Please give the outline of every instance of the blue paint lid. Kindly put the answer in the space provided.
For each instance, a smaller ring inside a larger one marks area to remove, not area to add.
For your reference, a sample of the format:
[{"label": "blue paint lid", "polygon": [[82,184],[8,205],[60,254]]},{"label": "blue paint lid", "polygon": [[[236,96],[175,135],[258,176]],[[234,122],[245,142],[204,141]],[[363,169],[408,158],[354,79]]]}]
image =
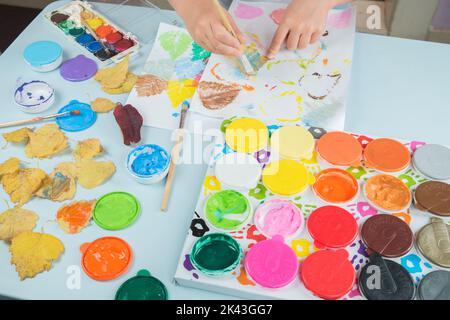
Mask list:
[{"label": "blue paint lid", "polygon": [[40,66],[49,64],[55,62],[62,54],[63,50],[61,46],[57,43],[52,41],[38,41],[31,44],[26,47],[23,53],[24,58],[30,65],[35,66]]},{"label": "blue paint lid", "polygon": [[89,104],[82,103],[76,100],[74,100],[69,102],[69,104],[60,109],[58,113],[67,112],[77,110],[81,111],[79,115],[71,115],[63,117],[57,118],[56,122],[62,130],[69,132],[76,132],[88,129],[90,127],[95,123],[97,118],[97,114],[91,108]]}]

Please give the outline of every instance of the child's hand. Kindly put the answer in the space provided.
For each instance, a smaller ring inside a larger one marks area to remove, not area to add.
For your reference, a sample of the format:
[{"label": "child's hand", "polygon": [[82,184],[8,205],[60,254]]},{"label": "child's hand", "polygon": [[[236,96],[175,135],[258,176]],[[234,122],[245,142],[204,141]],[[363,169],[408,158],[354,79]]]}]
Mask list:
[{"label": "child's hand", "polygon": [[210,0],[197,0],[193,1],[181,0],[171,0],[170,2],[177,12],[183,19],[189,32],[194,40],[204,49],[214,53],[233,56],[241,56],[240,48],[244,38],[230,15],[226,12],[233,28],[239,39],[235,39],[229,31],[225,27],[222,22],[215,4]]},{"label": "child's hand", "polygon": [[311,43],[315,43],[325,31],[328,13],[330,9],[334,6],[335,0],[292,0],[285,12],[283,19],[278,28],[273,38],[267,54],[268,58],[273,59],[278,52],[285,41],[288,50],[302,49],[306,47]]}]

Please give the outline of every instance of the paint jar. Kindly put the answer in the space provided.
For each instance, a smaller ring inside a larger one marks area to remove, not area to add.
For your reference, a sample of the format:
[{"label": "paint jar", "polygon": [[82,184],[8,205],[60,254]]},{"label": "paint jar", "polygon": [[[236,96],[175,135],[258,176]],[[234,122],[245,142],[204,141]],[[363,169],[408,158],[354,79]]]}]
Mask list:
[{"label": "paint jar", "polygon": [[288,197],[300,194],[306,190],[311,185],[315,183],[315,177],[307,169],[304,165],[296,161],[284,159],[273,161],[264,167],[262,174],[262,183],[273,193],[280,196]]},{"label": "paint jar", "polygon": [[20,84],[15,91],[14,96],[14,100],[17,105],[23,112],[30,113],[39,113],[45,111],[50,108],[53,104],[55,100],[55,92],[53,88],[47,83],[43,81],[35,80],[34,81],[26,82]]},{"label": "paint jar", "polygon": [[304,218],[300,209],[290,201],[282,199],[271,199],[266,201],[257,208],[254,215],[254,222],[257,229],[267,238],[271,238],[277,235],[281,235],[285,239],[292,239],[297,237],[302,232],[304,224]]},{"label": "paint jar", "polygon": [[430,223],[424,226],[416,233],[415,242],[415,247],[416,249],[424,259],[430,262],[439,269],[443,269],[450,270],[450,241],[449,237],[450,233],[450,225],[440,218],[431,218]]},{"label": "paint jar", "polygon": [[404,212],[412,205],[412,199],[411,192],[406,184],[398,178],[387,174],[380,174],[373,176],[367,180],[363,188],[365,197],[370,205],[380,211],[388,213],[395,213]]},{"label": "paint jar", "polygon": [[209,224],[216,229],[220,231],[225,231],[225,232],[239,229],[245,226],[246,224],[251,218],[253,214],[253,209],[250,201],[240,192],[233,190],[222,190],[210,196],[206,201],[204,207],[204,215]]},{"label": "paint jar", "polygon": [[293,283],[297,277],[299,268],[299,264],[297,256],[291,247],[285,244],[282,236],[277,235],[270,239],[261,241],[253,245],[246,254],[244,262],[245,271],[250,279],[261,287],[272,289],[284,288]]},{"label": "paint jar", "polygon": [[54,42],[50,41],[39,41],[31,44],[26,47],[23,53],[23,56],[25,60],[32,69],[33,70],[39,72],[49,72],[54,70],[58,68],[61,64],[63,60],[63,51],[62,47],[58,44]]},{"label": "paint jar", "polygon": [[444,146],[435,144],[427,144],[422,146],[415,151],[413,155],[412,161],[414,169],[424,176],[429,178],[433,180],[450,180],[450,149]]},{"label": "paint jar", "polygon": [[158,279],[152,276],[148,270],[143,269],[143,270],[138,271],[137,275],[127,280],[121,285],[117,291],[115,296],[115,300],[168,300],[168,294],[167,289],[163,283]]},{"label": "paint jar", "polygon": [[147,145],[142,145],[135,148],[129,153],[126,162],[126,167],[131,176],[139,183],[144,184],[152,184],[160,182],[167,176],[170,165],[170,155],[165,149],[158,145],[152,144],[145,144]]},{"label": "paint jar", "polygon": [[442,217],[450,217],[450,185],[444,182],[438,181],[426,181],[417,186],[417,188],[415,189],[413,198],[415,207],[420,211],[428,213],[433,216]]},{"label": "paint jar", "polygon": [[317,153],[322,160],[329,165],[347,167],[352,166],[357,167],[361,165],[362,155],[363,150],[361,145],[357,139],[350,134],[343,132],[335,131],[333,132],[328,132],[321,136],[316,145]]},{"label": "paint jar", "polygon": [[343,205],[354,201],[359,196],[359,184],[353,175],[346,171],[338,168],[329,168],[321,171],[316,175],[315,180],[316,180],[312,187],[314,194],[323,201],[328,204],[338,204]]},{"label": "paint jar", "polygon": [[269,132],[267,126],[259,120],[252,118],[240,118],[231,122],[227,127],[225,133],[225,140],[230,149],[237,152],[246,153],[253,153],[262,150],[267,146],[269,138]]},{"label": "paint jar", "polygon": [[242,153],[231,152],[218,159],[215,164],[215,175],[221,183],[233,188],[244,189],[251,189],[257,186],[260,179],[262,170],[261,166],[254,156]]},{"label": "paint jar", "polygon": [[210,233],[197,240],[193,246],[189,257],[192,264],[195,268],[207,276],[218,277],[229,275],[239,267],[243,255],[243,251],[239,243],[228,234],[220,233]]},{"label": "paint jar", "polygon": [[288,159],[300,161],[303,160],[310,160],[313,156],[315,145],[314,136],[306,129],[299,126],[285,126],[276,130],[272,133],[270,141],[271,145],[271,151],[279,156],[280,159]]},{"label": "paint jar", "polygon": [[447,289],[450,287],[450,272],[442,270],[437,270],[429,273],[423,277],[420,281],[418,288],[418,298],[421,300],[450,300],[450,290]]},{"label": "paint jar", "polygon": [[370,141],[366,146],[363,153],[366,167],[375,169],[379,172],[388,174],[393,173],[400,173],[406,171],[411,162],[411,155],[406,146],[396,140],[385,138],[381,138]]}]

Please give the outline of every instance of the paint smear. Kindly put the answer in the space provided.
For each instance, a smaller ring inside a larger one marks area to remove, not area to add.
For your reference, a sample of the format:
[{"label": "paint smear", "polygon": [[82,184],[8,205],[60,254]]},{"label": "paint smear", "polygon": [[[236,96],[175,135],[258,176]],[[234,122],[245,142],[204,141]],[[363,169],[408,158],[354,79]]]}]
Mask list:
[{"label": "paint smear", "polygon": [[157,77],[153,75],[142,75],[144,76],[139,76],[135,86],[137,93],[138,97],[147,97],[159,94],[166,90],[168,86],[168,82]]},{"label": "paint smear", "polygon": [[78,201],[64,206],[59,209],[56,217],[59,225],[66,233],[74,234],[79,232],[88,225],[91,219],[92,215],[93,208],[95,204],[95,201]]},{"label": "paint smear", "polygon": [[204,107],[211,110],[216,110],[221,109],[227,106],[234,101],[240,92],[241,91],[241,87],[234,85],[223,84],[215,82],[202,81],[199,85],[199,89],[198,91],[199,97]]},{"label": "paint smear", "polygon": [[213,76],[219,81],[223,81],[225,79],[221,77],[217,74],[216,69],[221,63],[219,62],[217,63],[212,67],[210,71]]},{"label": "paint smear", "polygon": [[274,22],[275,24],[279,25],[282,21],[283,20],[286,9],[282,8],[278,9],[277,9],[271,12],[270,17]]},{"label": "paint smear", "polygon": [[203,60],[197,60],[193,61],[188,57],[184,57],[186,58],[181,58],[175,61],[175,70],[176,76],[180,79],[194,79],[197,75],[202,74],[203,71],[205,67]]},{"label": "paint smear", "polygon": [[191,60],[193,61],[202,60],[209,58],[211,55],[212,54],[208,51],[204,49],[195,42],[193,42],[192,45],[192,56]]},{"label": "paint smear", "polygon": [[264,11],[260,8],[255,6],[249,5],[242,3],[240,3],[236,8],[234,14],[235,12],[235,16],[241,19],[253,19],[263,15]]},{"label": "paint smear", "polygon": [[176,60],[178,58],[191,46],[192,40],[186,33],[179,31],[167,31],[169,32],[162,33],[159,38],[159,42],[161,46],[170,56],[172,60]]},{"label": "paint smear", "polygon": [[380,174],[370,178],[366,183],[365,190],[367,198],[377,206],[383,209],[391,211],[399,210],[398,211],[404,210],[405,207],[408,206],[411,200],[411,193],[407,186],[399,179],[393,176],[384,174]]},{"label": "paint smear", "polygon": [[186,100],[191,99],[195,92],[198,84],[195,80],[189,79],[184,80],[170,80],[168,83],[167,94],[172,104],[172,107],[176,108],[181,105],[182,102]]},{"label": "paint smear", "polygon": [[338,13],[333,13],[328,16],[327,25],[333,27],[333,28],[342,29],[349,27],[352,15],[352,7],[350,7]]},{"label": "paint smear", "polygon": [[342,76],[340,73],[329,75],[330,74],[324,75],[317,73],[313,73],[312,75],[306,75],[301,77],[298,82],[299,86],[303,88],[307,93],[310,98],[316,100],[322,100],[326,98],[330,94],[334,88],[339,82]]}]

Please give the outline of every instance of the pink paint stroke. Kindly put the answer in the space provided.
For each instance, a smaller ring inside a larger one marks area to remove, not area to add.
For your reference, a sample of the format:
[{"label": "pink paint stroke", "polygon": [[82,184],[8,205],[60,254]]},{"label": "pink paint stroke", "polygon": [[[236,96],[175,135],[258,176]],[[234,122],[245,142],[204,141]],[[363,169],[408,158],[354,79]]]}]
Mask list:
[{"label": "pink paint stroke", "polygon": [[348,27],[349,27],[352,16],[353,7],[350,7],[346,9],[337,13],[329,14],[327,24],[329,27],[333,27],[339,29],[344,29]]},{"label": "pink paint stroke", "polygon": [[235,10],[235,14],[237,18],[244,19],[252,19],[261,16],[265,12],[261,8],[241,3],[240,3]]},{"label": "pink paint stroke", "polygon": [[271,12],[270,17],[274,22],[275,24],[279,25],[283,19],[285,13],[285,9],[283,8],[279,8],[281,9],[277,9]]}]

